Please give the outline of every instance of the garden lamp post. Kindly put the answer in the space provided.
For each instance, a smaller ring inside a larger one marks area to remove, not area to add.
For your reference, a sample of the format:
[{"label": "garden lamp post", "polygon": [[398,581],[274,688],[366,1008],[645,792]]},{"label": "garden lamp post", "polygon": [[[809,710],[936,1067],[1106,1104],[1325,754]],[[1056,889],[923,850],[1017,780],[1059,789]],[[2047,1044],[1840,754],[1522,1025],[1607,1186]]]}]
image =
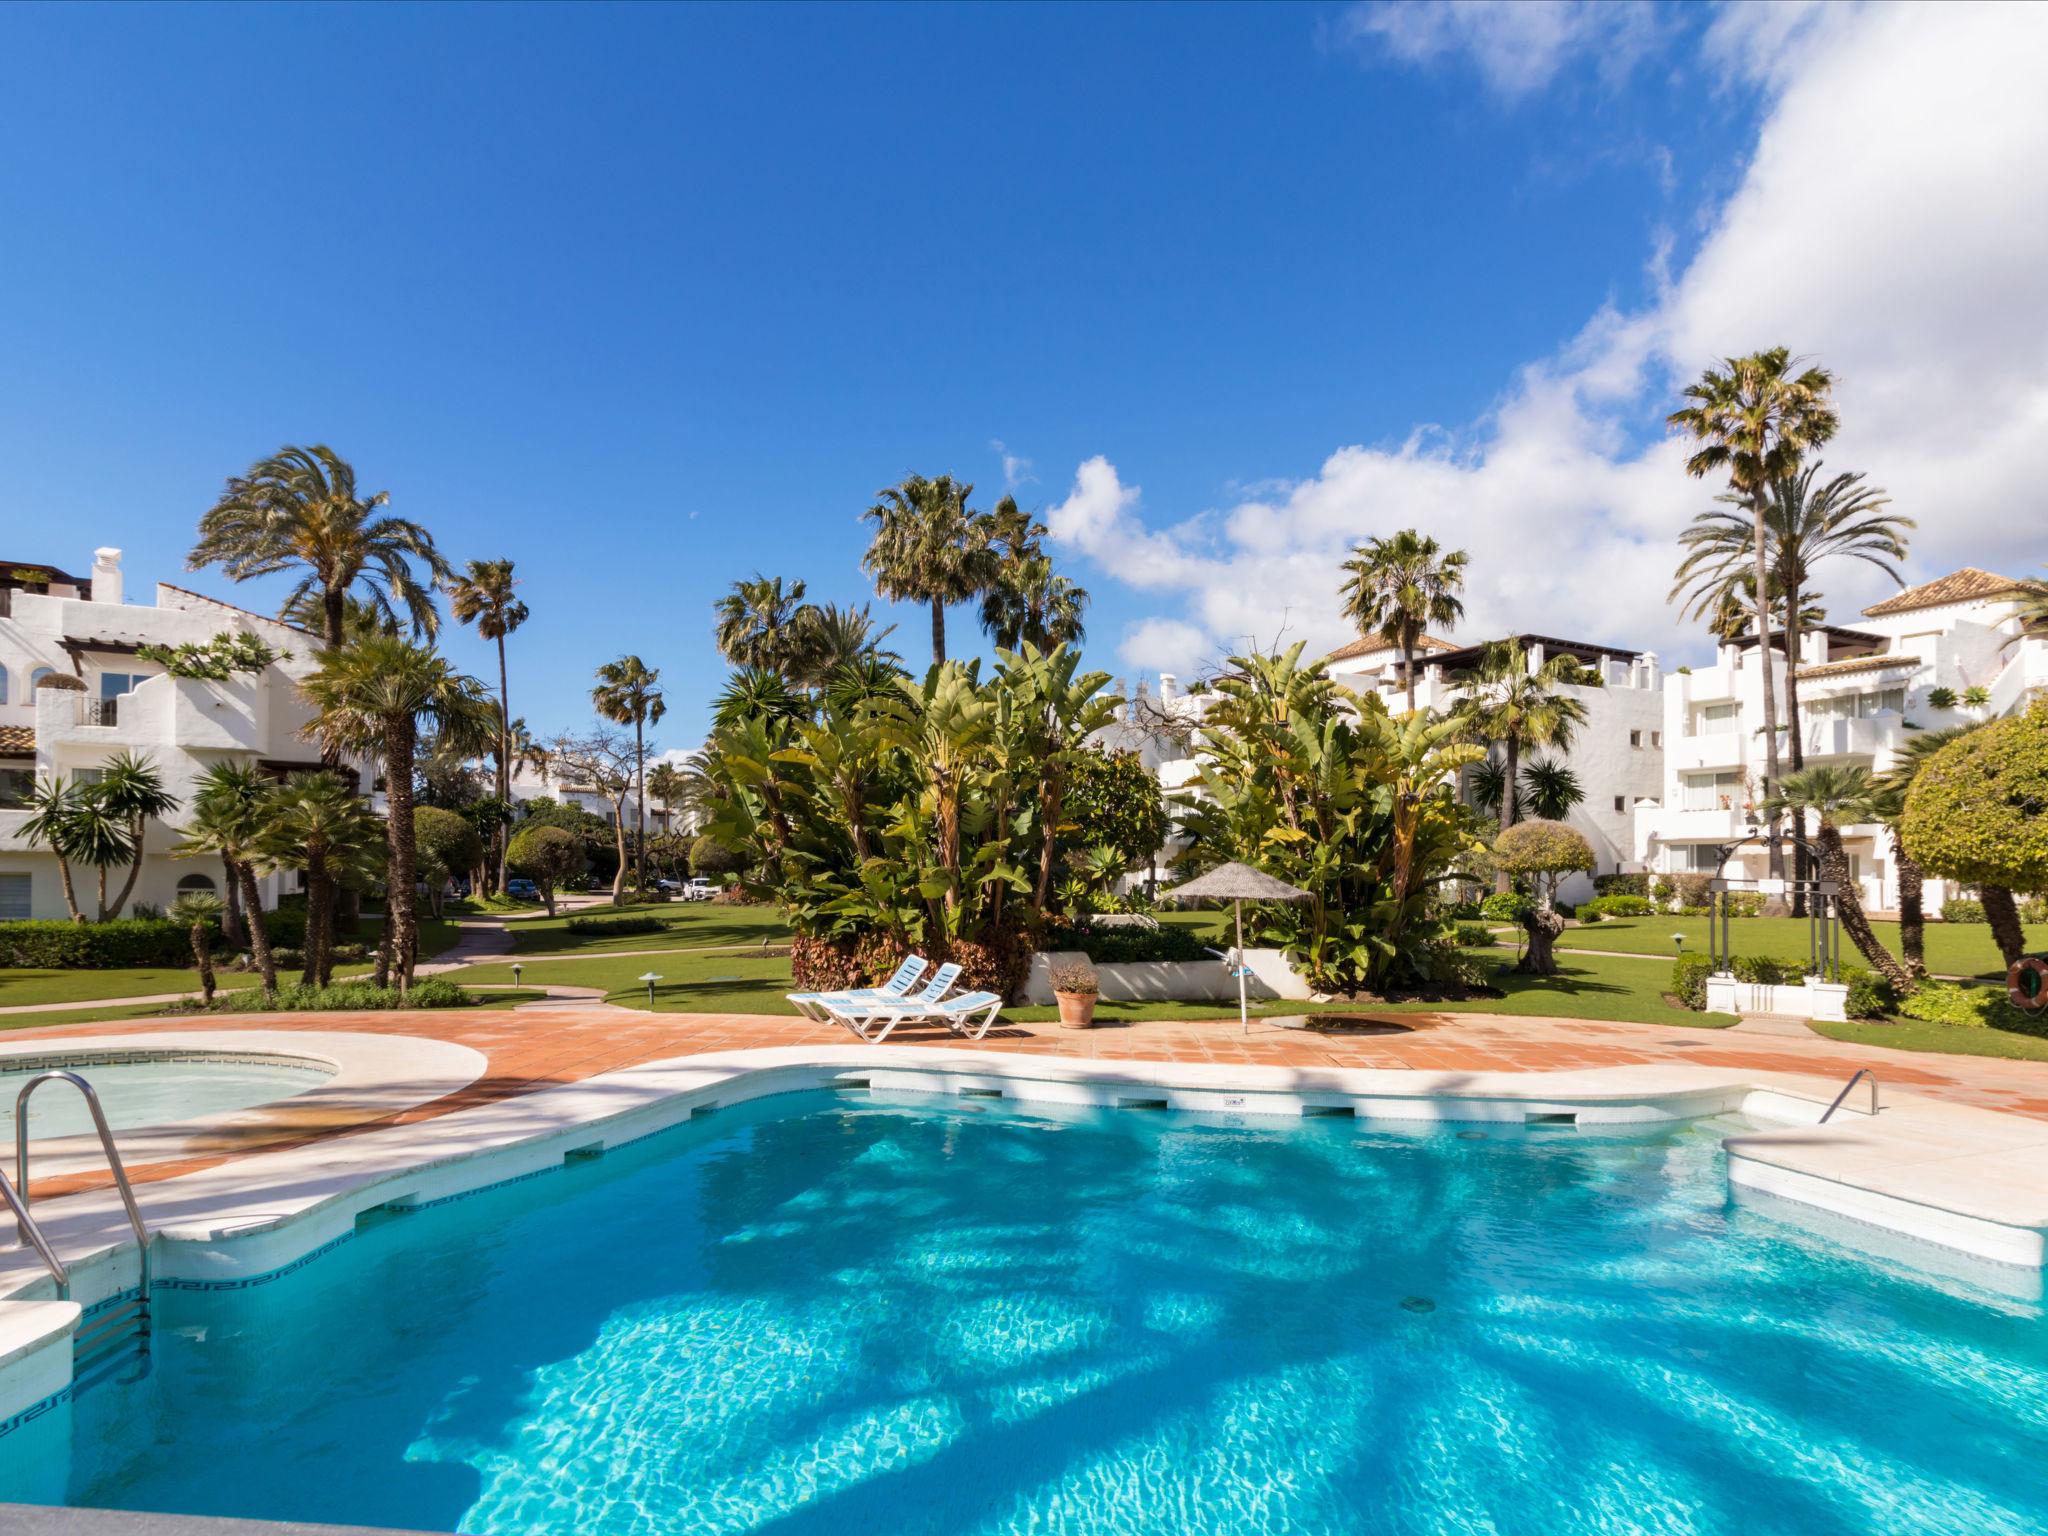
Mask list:
[{"label": "garden lamp post", "polygon": [[523,966],[520,962],[515,961],[511,963],[511,968],[513,972],[515,987],[519,986],[522,978]]},{"label": "garden lamp post", "polygon": [[655,1006],[654,984],[664,978],[659,974],[651,972],[645,973],[638,979],[647,985],[648,1000],[650,1012]]},{"label": "garden lamp post", "polygon": [[1228,863],[1182,885],[1161,894],[1172,897],[1230,899],[1233,904],[1236,941],[1233,972],[1238,985],[1241,1022],[1245,1034],[1249,1032],[1247,981],[1249,970],[1244,957],[1241,904],[1243,900],[1291,902],[1308,899],[1310,894],[1241,863]]}]

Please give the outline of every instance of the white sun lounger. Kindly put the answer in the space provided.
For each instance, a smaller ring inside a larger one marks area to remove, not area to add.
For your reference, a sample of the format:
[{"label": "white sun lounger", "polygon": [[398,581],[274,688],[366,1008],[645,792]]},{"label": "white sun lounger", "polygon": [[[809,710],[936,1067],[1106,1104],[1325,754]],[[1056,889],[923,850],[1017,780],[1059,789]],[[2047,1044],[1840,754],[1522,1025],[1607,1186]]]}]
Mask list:
[{"label": "white sun lounger", "polygon": [[847,1028],[866,1043],[877,1043],[904,1020],[922,1015],[939,1005],[956,982],[961,970],[961,965],[949,963],[939,967],[928,984],[915,996],[876,1001],[868,1000],[846,1000],[828,995],[819,998],[818,1003],[830,1020]]},{"label": "white sun lounger", "polygon": [[792,994],[785,995],[803,1015],[819,1022],[841,1022],[828,1010],[827,1003],[839,1003],[853,1009],[868,1004],[882,1005],[905,999],[930,966],[924,957],[913,954],[907,957],[881,987],[852,989],[846,991]]},{"label": "white sun lounger", "polygon": [[866,1043],[882,1043],[898,1024],[939,1022],[964,1039],[977,1041],[984,1037],[1000,1012],[1003,1000],[998,994],[985,991],[974,991],[938,1001],[908,1000],[889,1008],[877,1011],[850,1025]]}]

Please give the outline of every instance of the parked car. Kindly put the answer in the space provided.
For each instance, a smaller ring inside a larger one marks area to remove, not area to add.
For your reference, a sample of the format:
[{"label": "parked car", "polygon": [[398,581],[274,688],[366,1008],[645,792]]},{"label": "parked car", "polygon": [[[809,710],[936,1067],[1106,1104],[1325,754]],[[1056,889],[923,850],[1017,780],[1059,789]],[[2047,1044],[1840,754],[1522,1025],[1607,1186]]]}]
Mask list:
[{"label": "parked car", "polygon": [[540,894],[536,883],[529,878],[515,877],[508,880],[506,888],[508,895],[516,899],[529,900],[539,900]]},{"label": "parked car", "polygon": [[694,877],[681,886],[678,893],[681,899],[688,901],[711,900],[717,893],[717,887],[705,877]]},{"label": "parked car", "polygon": [[683,883],[671,877],[659,877],[654,883],[657,890],[672,895],[680,893],[683,889]]}]

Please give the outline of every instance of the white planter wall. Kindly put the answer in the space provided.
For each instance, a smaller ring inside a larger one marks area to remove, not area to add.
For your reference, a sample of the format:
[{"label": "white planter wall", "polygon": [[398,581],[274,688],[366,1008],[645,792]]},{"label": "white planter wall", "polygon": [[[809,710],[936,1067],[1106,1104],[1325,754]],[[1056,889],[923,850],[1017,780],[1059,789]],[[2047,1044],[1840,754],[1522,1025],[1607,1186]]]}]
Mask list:
[{"label": "white planter wall", "polygon": [[1769,1014],[1812,1020],[1846,1022],[1847,986],[1807,977],[1798,985],[1767,985],[1742,982],[1726,972],[1707,977],[1707,1011],[1739,1014]]},{"label": "white planter wall", "polygon": [[[1233,1001],[1238,997],[1236,980],[1223,960],[1207,959],[1193,962],[1141,962],[1095,965],[1101,999],[1108,1001]],[[1246,996],[1254,1000],[1307,1000],[1312,994],[1306,981],[1293,972],[1281,950],[1270,949],[1247,950],[1244,957],[1253,974],[1247,978]],[[1034,955],[1018,1001],[1030,1005],[1049,1005],[1055,1002],[1049,975],[1054,962],[1086,963],[1083,952],[1040,952]]]}]

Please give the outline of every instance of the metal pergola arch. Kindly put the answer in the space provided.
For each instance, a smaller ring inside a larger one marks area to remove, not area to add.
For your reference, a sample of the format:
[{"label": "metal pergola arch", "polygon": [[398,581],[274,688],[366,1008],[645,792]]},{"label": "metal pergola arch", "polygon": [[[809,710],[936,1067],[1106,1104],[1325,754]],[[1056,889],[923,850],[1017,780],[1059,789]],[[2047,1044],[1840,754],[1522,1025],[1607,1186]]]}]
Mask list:
[{"label": "metal pergola arch", "polygon": [[[1841,978],[1841,929],[1839,913],[1840,883],[1815,878],[1810,880],[1787,879],[1781,883],[1785,890],[1805,893],[1809,925],[1809,974],[1826,977],[1838,983]],[[1716,972],[1727,972],[1733,964],[1729,928],[1730,913],[1727,898],[1734,886],[1725,875],[1726,864],[1742,848],[1750,844],[1769,845],[1774,836],[1759,827],[1730,843],[1717,846],[1717,866],[1710,884],[1709,930],[1710,950]],[[1823,867],[1818,850],[1798,832],[1776,830],[1775,841],[1791,843],[1806,856],[1815,871]]]}]

